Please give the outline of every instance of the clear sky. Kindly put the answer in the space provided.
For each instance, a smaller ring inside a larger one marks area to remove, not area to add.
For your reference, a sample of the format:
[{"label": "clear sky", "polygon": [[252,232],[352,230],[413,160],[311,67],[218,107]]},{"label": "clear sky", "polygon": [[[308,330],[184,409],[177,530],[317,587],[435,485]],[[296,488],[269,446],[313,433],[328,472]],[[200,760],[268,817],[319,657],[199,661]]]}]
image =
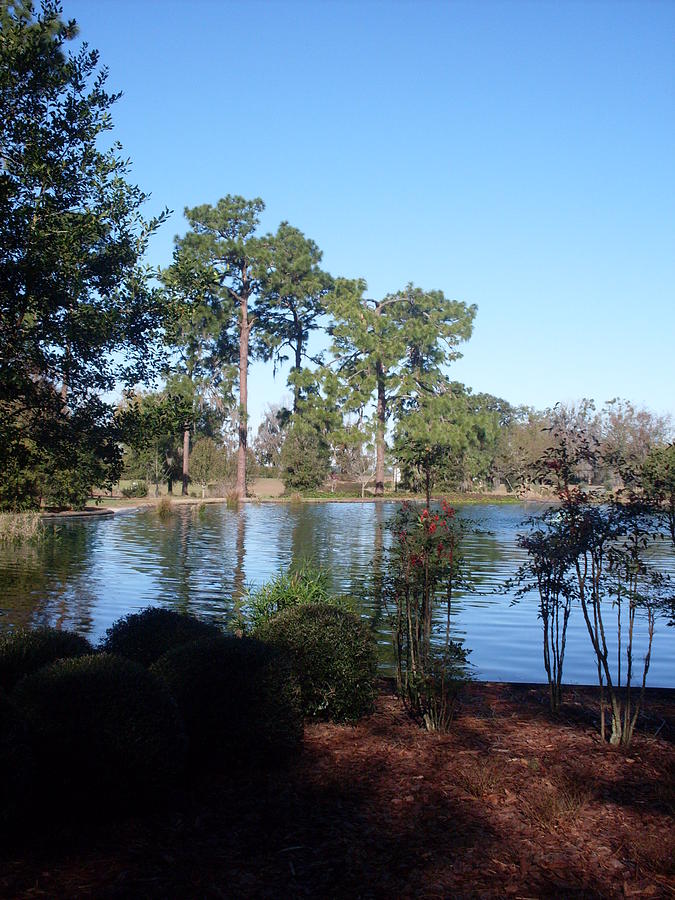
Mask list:
[{"label": "clear sky", "polygon": [[[76,17],[82,34],[110,69],[109,88],[125,92],[114,110],[115,135],[133,161],[133,180],[153,195],[148,212],[167,206],[176,212],[150,247],[150,263],[169,264],[174,234],[184,233],[183,207],[217,200],[228,193],[265,199],[264,230],[273,230],[284,218],[318,242],[331,274],[365,278],[374,297],[412,282],[479,306],[473,336],[448,374],[474,388],[537,407],[591,396],[601,403],[618,395],[662,413],[675,411],[675,2],[654,2],[387,2],[159,0],[63,0],[65,18]],[[250,389],[253,422],[264,405],[284,395],[284,373],[273,382],[271,367],[253,366]]]}]

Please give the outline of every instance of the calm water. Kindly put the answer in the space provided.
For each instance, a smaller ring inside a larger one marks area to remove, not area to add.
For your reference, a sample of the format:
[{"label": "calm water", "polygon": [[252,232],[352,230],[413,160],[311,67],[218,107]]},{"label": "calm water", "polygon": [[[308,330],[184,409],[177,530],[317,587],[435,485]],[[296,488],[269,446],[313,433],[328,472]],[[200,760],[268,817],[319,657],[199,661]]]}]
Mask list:
[{"label": "calm water", "polygon": [[[0,630],[16,625],[47,624],[73,628],[96,641],[119,616],[150,604],[163,605],[226,623],[245,587],[259,585],[299,557],[312,557],[331,571],[335,591],[353,594],[360,599],[362,614],[371,621],[379,637],[383,666],[391,660],[388,613],[377,594],[382,552],[389,538],[381,527],[394,512],[395,503],[322,503],[291,505],[246,505],[238,512],[221,505],[209,505],[198,514],[194,507],[180,507],[168,521],[161,521],[152,510],[129,511],[99,521],[60,522],[49,527],[47,536],[38,546],[0,547]],[[536,597],[532,595],[513,607],[509,595],[493,593],[514,571],[522,558],[515,539],[525,517],[539,511],[535,505],[485,505],[464,508],[457,514],[479,526],[480,532],[468,535],[466,553],[476,580],[474,591],[456,596],[454,631],[472,651],[470,658],[477,678],[516,681],[545,681]],[[570,621],[565,666],[565,681],[594,684],[596,676],[584,622],[576,609]],[[675,688],[675,630],[658,621],[648,685]],[[663,566],[675,576],[675,557],[663,547]],[[638,641],[638,656],[642,656],[643,644]]]}]

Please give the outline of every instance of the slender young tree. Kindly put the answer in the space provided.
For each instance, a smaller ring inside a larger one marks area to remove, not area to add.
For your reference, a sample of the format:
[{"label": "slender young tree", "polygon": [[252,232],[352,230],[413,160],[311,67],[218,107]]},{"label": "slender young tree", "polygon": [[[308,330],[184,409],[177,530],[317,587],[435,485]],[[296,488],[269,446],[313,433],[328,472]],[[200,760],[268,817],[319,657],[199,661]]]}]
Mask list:
[{"label": "slender young tree", "polygon": [[236,362],[239,393],[238,420],[237,495],[242,499],[246,492],[246,464],[248,408],[248,369],[249,357],[269,358],[271,341],[265,339],[262,320],[264,302],[261,298],[261,282],[269,267],[269,246],[255,234],[264,205],[262,199],[247,200],[240,196],[227,195],[214,206],[208,204],[184,210],[191,229],[183,238],[177,238],[173,264],[165,278],[171,289],[178,292],[188,310],[192,310],[198,319],[200,310],[217,310],[216,323],[210,338],[212,345],[210,367],[225,367]]},{"label": "slender young tree", "polygon": [[389,416],[407,400],[424,390],[429,391],[442,379],[444,366],[460,356],[457,345],[471,336],[476,307],[461,302],[448,300],[441,291],[425,291],[410,284],[400,291],[376,301],[365,297],[366,284],[363,280],[350,281],[339,280],[327,301],[333,320],[330,330],[333,340],[334,367],[345,387],[349,407],[353,409],[374,403],[376,458],[375,492],[381,496],[384,491],[385,434]]}]

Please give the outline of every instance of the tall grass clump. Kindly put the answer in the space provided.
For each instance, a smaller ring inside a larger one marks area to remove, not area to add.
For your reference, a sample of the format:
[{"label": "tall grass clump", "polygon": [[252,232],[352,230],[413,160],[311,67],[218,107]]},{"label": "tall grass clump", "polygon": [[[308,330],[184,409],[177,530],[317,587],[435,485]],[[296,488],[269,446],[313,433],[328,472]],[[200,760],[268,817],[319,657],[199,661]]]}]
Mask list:
[{"label": "tall grass clump", "polygon": [[300,744],[303,730],[298,686],[287,658],[276,649],[251,638],[223,637],[197,641],[169,651],[152,666],[151,671],[163,680],[176,700],[183,716],[190,741],[193,760],[207,760],[245,765],[252,761],[282,760]]},{"label": "tall grass clump", "polygon": [[0,512],[0,543],[18,543],[37,539],[43,534],[44,526],[39,512],[35,511],[13,513],[7,512]]},{"label": "tall grass clump", "polygon": [[372,710],[375,694],[377,667],[376,642],[370,630],[355,613],[329,604],[317,603],[286,609],[257,627],[256,636],[288,653],[300,685],[303,712],[306,716],[337,721],[354,721]]},{"label": "tall grass clump", "polygon": [[284,610],[308,604],[333,602],[333,605],[343,605],[339,600],[332,601],[329,591],[329,574],[327,570],[314,564],[312,561],[305,560],[289,568],[286,572],[281,572],[273,579],[256,590],[247,592],[244,602],[252,627],[255,628]]},{"label": "tall grass clump", "polygon": [[104,651],[126,657],[147,667],[153,663],[166,652],[184,644],[197,640],[222,636],[219,626],[204,622],[193,616],[158,607],[149,607],[137,613],[131,613],[115,622],[107,631],[101,646]]},{"label": "tall grass clump", "polygon": [[175,704],[165,686],[140,665],[110,654],[96,654],[57,662],[25,678],[15,688],[13,699],[26,718],[32,736],[41,775],[39,782],[44,801],[65,814],[95,807],[104,814],[108,808],[131,803],[166,786],[182,767],[186,748],[183,726]]},{"label": "tall grass clump", "polygon": [[161,520],[166,521],[170,519],[174,512],[174,507],[171,498],[167,497],[162,497],[157,503],[155,507],[156,513]]},{"label": "tall grass clump", "polygon": [[0,635],[0,689],[11,690],[20,679],[57,660],[82,656],[92,653],[92,648],[87,639],[76,633],[49,628],[39,628],[32,630],[18,629]]}]

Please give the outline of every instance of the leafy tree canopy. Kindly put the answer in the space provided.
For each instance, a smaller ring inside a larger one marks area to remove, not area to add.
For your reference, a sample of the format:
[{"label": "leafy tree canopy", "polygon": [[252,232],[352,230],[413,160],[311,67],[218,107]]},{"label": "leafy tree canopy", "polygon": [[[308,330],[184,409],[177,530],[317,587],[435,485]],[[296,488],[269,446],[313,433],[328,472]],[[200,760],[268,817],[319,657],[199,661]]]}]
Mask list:
[{"label": "leafy tree canopy", "polygon": [[97,427],[112,423],[112,408],[102,409],[96,395],[120,383],[131,384],[150,375],[156,360],[156,340],[166,312],[140,261],[149,237],[167,215],[146,222],[139,211],[148,196],[127,181],[129,166],[118,143],[101,150],[99,141],[113,128],[110,111],[120,95],[106,92],[106,68],[99,69],[99,55],[84,44],[77,53],[67,52],[67,43],[77,35],[76,23],[62,21],[60,6],[47,0],[38,14],[30,2],[0,2],[0,443],[29,455],[56,448],[44,438],[69,440],[68,431],[87,419],[96,419]]}]

